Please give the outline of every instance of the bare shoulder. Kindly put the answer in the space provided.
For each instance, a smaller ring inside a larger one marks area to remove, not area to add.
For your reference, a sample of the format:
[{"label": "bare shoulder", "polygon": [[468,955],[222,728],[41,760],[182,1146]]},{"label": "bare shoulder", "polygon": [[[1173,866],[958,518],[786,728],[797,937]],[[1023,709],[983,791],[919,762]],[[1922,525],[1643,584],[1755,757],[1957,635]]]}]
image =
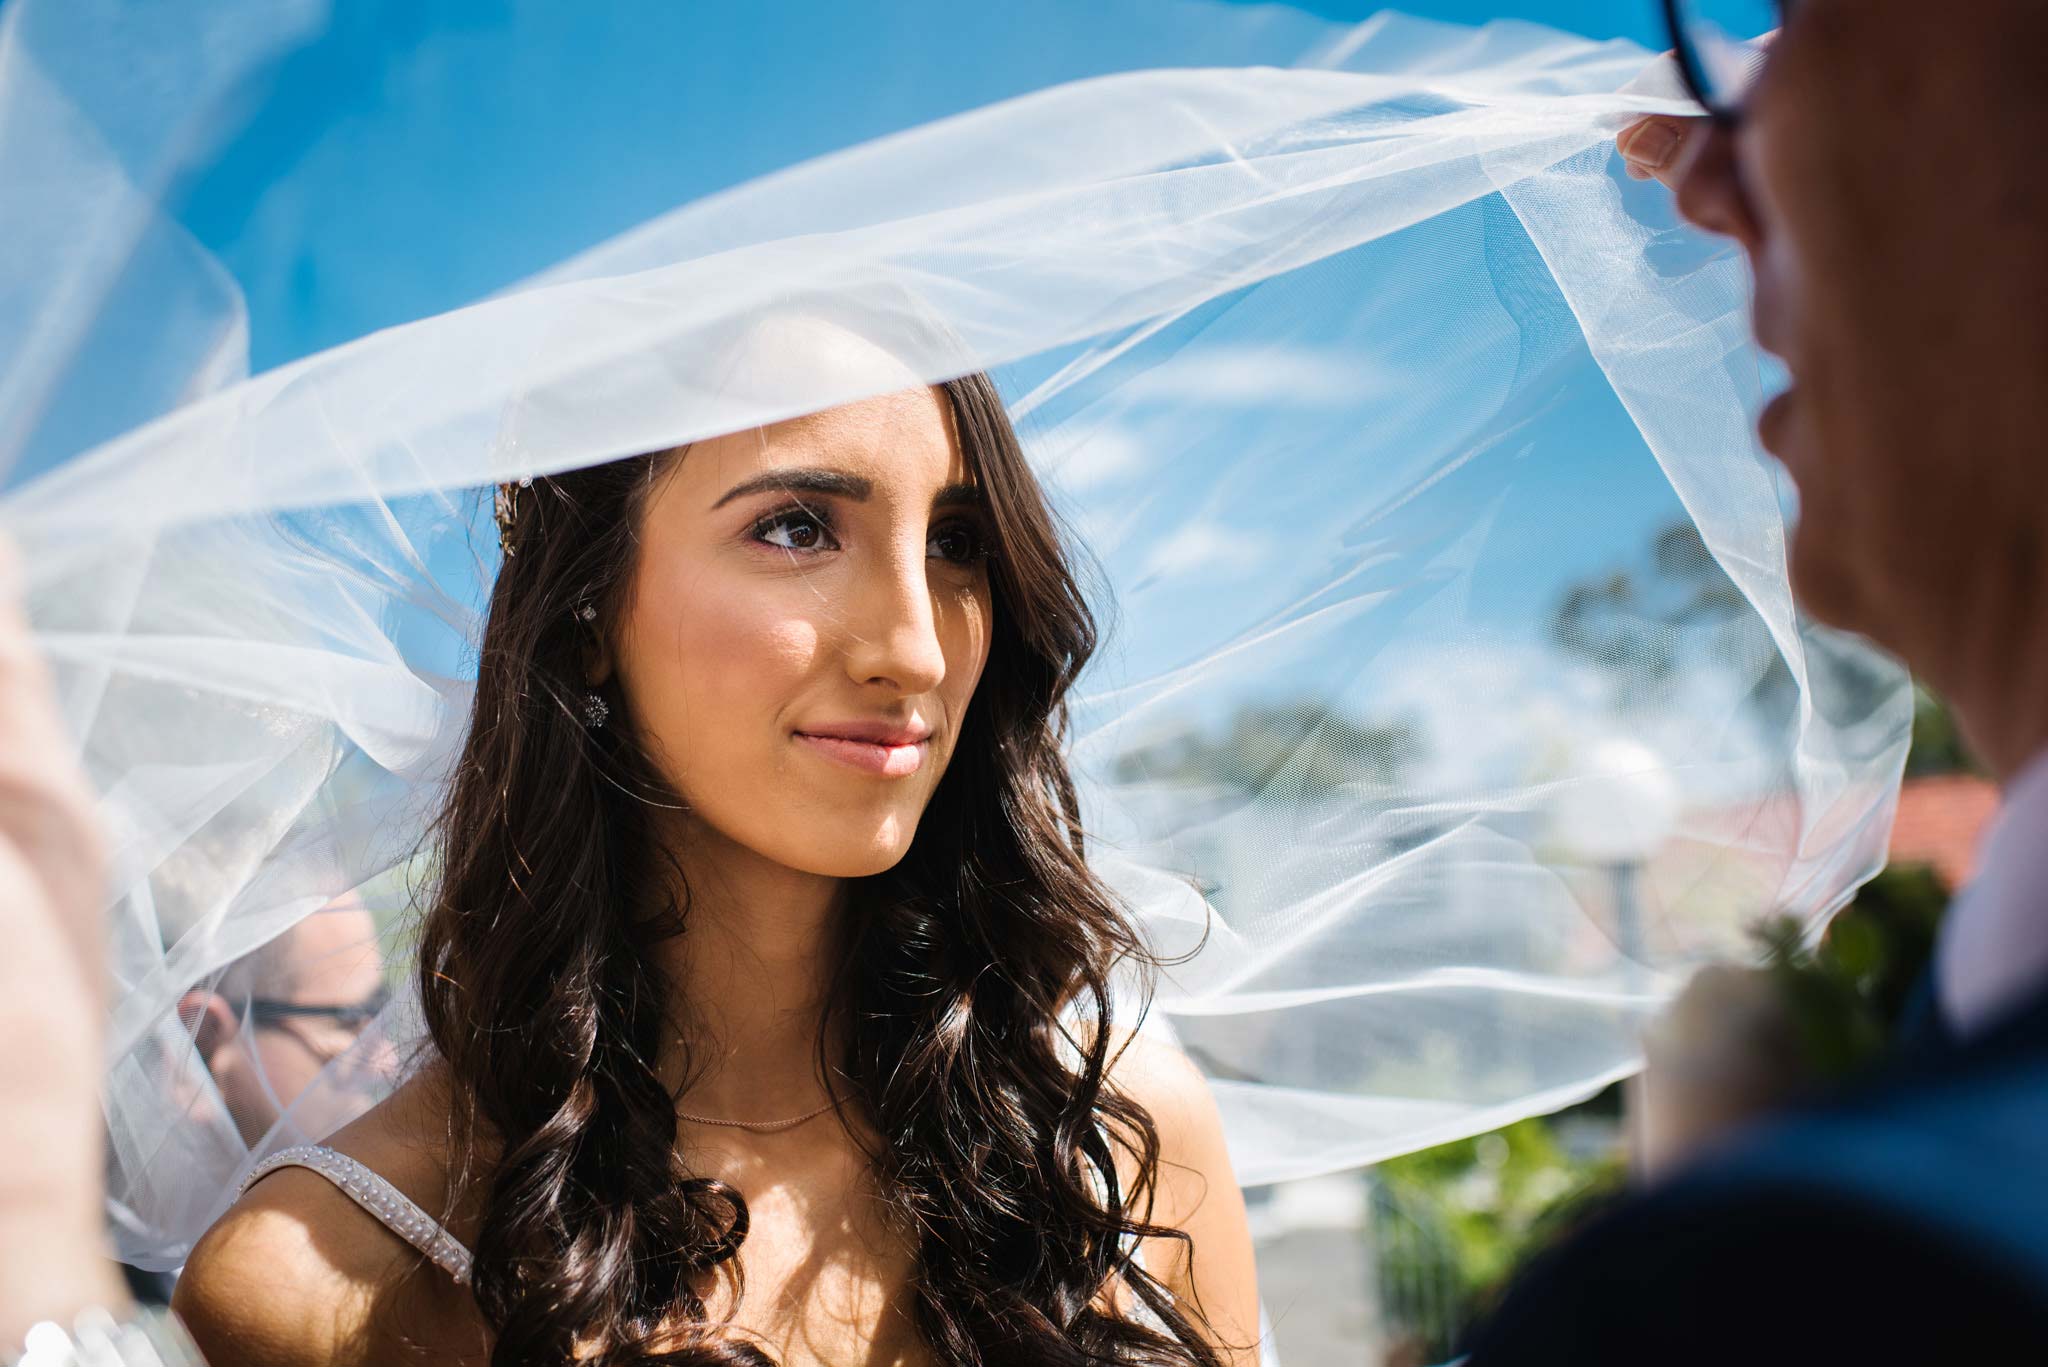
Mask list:
[{"label": "bare shoulder", "polygon": [[173,1304],[213,1367],[290,1367],[367,1362],[366,1341],[381,1285],[402,1272],[399,1250],[352,1201],[316,1173],[287,1168],[270,1175],[245,1194],[197,1243],[177,1284]]},{"label": "bare shoulder", "polygon": [[1187,1054],[1165,1035],[1117,1026],[1109,1034],[1112,1079],[1129,1094],[1147,1093],[1157,1100],[1177,1103],[1209,1100],[1210,1095],[1206,1079]]},{"label": "bare shoulder", "polygon": [[[252,1186],[198,1242],[180,1277],[173,1302],[213,1367],[388,1364],[393,1345],[384,1341],[402,1323],[407,1336],[442,1343],[473,1343],[473,1301],[325,1177],[301,1167],[276,1169]],[[434,1121],[418,1087],[412,1083],[328,1140],[329,1145],[365,1165],[431,1213],[440,1210],[445,1192],[441,1166],[420,1139]]]},{"label": "bare shoulder", "polygon": [[1153,1224],[1179,1231],[1186,1239],[1149,1239],[1142,1255],[1146,1266],[1180,1301],[1198,1311],[1226,1360],[1244,1367],[1256,1364],[1259,1318],[1255,1260],[1244,1199],[1230,1160],[1221,1115],[1207,1080],[1190,1058],[1167,1037],[1120,1030],[1111,1040],[1112,1085],[1151,1114],[1160,1146]]},{"label": "bare shoulder", "polygon": [[1111,1033],[1109,1056],[1113,1060],[1109,1076],[1113,1087],[1146,1108],[1158,1130],[1163,1164],[1218,1171],[1214,1174],[1232,1182],[1221,1117],[1207,1080],[1189,1057],[1167,1037],[1120,1028]]}]

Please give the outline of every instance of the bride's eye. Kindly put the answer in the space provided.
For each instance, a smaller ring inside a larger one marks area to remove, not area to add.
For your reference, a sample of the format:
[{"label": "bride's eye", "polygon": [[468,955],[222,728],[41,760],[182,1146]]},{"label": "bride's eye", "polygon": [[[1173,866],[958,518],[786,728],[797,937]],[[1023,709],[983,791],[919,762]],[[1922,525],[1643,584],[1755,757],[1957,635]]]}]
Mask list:
[{"label": "bride's eye", "polygon": [[980,528],[969,522],[956,522],[945,524],[933,530],[928,541],[927,553],[958,565],[971,564],[987,555],[986,541]]},{"label": "bride's eye", "polygon": [[836,543],[824,518],[803,509],[789,509],[771,515],[756,524],[752,533],[755,540],[787,551],[806,552],[837,548]]}]

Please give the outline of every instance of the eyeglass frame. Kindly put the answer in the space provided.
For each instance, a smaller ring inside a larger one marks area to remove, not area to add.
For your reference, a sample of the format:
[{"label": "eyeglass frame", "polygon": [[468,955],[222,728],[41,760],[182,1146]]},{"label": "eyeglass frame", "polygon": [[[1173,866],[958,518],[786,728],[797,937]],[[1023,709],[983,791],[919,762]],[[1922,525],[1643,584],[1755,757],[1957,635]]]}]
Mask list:
[{"label": "eyeglass frame", "polygon": [[[1744,111],[1743,105],[1718,102],[1709,95],[1710,82],[1681,13],[1686,6],[1685,0],[1660,0],[1672,49],[1683,82],[1688,92],[1717,126],[1727,129],[1740,124]],[[1794,7],[1796,0],[1774,0],[1779,28],[1783,27],[1788,12]]]},{"label": "eyeglass frame", "polygon": [[389,988],[381,986],[360,1002],[345,1004],[320,1004],[289,1002],[265,998],[250,998],[245,1005],[251,1024],[277,1026],[292,1020],[328,1018],[359,1035],[391,1000]]}]

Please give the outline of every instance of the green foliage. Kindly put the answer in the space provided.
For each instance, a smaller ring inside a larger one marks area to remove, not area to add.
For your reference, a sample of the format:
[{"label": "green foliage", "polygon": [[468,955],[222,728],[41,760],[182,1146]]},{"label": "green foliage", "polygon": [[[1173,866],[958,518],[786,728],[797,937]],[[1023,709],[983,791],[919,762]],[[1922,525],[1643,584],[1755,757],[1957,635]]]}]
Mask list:
[{"label": "green foliage", "polygon": [[1591,1159],[1575,1158],[1561,1145],[1551,1118],[1531,1118],[1494,1132],[1390,1160],[1374,1170],[1377,1187],[1371,1224],[1382,1311],[1391,1329],[1409,1341],[1427,1361],[1452,1353],[1461,1330],[1479,1316],[1518,1266],[1576,1226],[1581,1217],[1621,1188],[1625,1168],[1619,1150]]},{"label": "green foliage", "polygon": [[1800,923],[1784,917],[1758,928],[1778,994],[1789,1009],[1800,1042],[1804,1075],[1820,1079],[1847,1077],[1865,1067],[1881,1053],[1887,1031],[1858,985],[1882,956],[1882,944],[1863,926],[1843,927],[1848,933],[1832,938],[1816,950],[1805,949]]},{"label": "green foliage", "polygon": [[1819,945],[1809,947],[1796,920],[1779,917],[1758,929],[1768,967],[1792,1013],[1805,1049],[1804,1063],[1817,1079],[1839,1079],[1867,1067],[1884,1051],[1932,957],[1939,926],[1950,896],[1935,873],[1921,865],[1889,866],[1861,890],[1852,905],[1835,918]]}]

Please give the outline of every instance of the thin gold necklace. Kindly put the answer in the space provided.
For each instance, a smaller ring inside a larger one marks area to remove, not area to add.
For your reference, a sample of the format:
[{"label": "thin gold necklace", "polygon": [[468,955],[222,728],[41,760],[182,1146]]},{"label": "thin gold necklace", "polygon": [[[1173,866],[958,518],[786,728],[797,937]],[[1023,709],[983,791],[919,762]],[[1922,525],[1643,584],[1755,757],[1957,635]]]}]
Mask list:
[{"label": "thin gold necklace", "polygon": [[797,1127],[834,1109],[840,1104],[836,1098],[814,1110],[790,1119],[774,1121],[746,1121],[703,1117],[681,1112],[677,1113],[679,1119],[703,1125],[733,1128],[755,1133],[772,1133],[784,1131]]}]

